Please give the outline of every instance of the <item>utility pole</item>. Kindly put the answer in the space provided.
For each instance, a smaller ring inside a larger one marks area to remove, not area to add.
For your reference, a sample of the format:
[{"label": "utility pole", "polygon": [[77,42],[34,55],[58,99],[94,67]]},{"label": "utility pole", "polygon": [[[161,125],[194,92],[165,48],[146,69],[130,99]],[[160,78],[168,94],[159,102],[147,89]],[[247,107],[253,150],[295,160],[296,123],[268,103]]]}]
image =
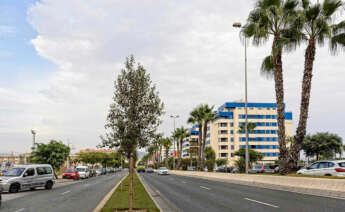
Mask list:
[{"label": "utility pole", "polygon": [[31,132],[33,136],[33,143],[32,150],[36,149],[35,148],[36,141],[35,143],[36,131],[35,130],[31,130]]},{"label": "utility pole", "polygon": [[[175,140],[173,137],[173,168],[175,171],[175,148],[176,148],[175,144]],[[169,115],[171,116],[169,117],[173,119],[174,127],[174,133],[176,128],[175,121],[178,117],[179,119],[179,115]]]},{"label": "utility pole", "polygon": [[[246,141],[245,160],[245,170],[246,174],[248,174],[249,164],[249,150],[248,146],[249,144],[248,125],[248,110],[247,85],[247,39],[248,38],[244,37],[245,53],[245,92],[245,127]],[[233,27],[238,28],[242,28],[241,23],[237,22],[233,24]]]}]

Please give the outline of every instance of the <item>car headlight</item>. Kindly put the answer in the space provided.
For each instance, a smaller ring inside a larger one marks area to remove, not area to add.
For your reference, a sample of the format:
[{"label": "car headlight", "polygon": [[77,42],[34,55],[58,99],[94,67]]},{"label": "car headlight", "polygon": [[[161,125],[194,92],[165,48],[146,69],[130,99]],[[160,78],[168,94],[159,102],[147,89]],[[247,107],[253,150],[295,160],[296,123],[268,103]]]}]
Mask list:
[{"label": "car headlight", "polygon": [[5,184],[8,183],[8,180],[4,180],[0,181],[1,184]]}]

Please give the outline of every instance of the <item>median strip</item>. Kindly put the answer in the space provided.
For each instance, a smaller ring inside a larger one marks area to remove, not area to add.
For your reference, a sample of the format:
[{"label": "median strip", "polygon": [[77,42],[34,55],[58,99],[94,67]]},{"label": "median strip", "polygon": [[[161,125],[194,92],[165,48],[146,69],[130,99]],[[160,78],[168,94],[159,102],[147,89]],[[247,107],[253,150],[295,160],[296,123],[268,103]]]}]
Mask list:
[{"label": "median strip", "polygon": [[246,200],[254,202],[268,206],[276,208],[279,208],[279,206],[274,205],[267,203],[255,200],[254,199],[244,198]]}]

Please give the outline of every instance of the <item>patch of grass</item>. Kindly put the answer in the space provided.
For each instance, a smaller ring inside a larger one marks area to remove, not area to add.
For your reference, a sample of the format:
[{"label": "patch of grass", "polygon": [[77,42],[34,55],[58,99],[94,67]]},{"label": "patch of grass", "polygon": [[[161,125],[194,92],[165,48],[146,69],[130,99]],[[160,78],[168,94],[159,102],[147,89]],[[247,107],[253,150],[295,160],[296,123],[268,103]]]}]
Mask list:
[{"label": "patch of grass", "polygon": [[[128,208],[129,206],[129,174],[122,182],[118,187],[101,211],[104,212],[112,212],[117,208]],[[149,212],[158,212],[160,211],[156,206],[155,204],[146,191],[139,179],[136,173],[134,173],[134,187],[133,204],[133,208],[147,209],[148,211]]]}]

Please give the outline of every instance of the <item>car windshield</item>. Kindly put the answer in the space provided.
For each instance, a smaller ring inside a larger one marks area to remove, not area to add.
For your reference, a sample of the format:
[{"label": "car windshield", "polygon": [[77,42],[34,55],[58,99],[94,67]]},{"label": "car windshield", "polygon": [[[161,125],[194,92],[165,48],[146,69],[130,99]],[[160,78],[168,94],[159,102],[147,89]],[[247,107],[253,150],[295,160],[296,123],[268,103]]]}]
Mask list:
[{"label": "car windshield", "polygon": [[167,168],[165,167],[161,167],[160,170],[167,170]]},{"label": "car windshield", "polygon": [[80,172],[85,172],[86,169],[84,168],[77,168],[77,171]]},{"label": "car windshield", "polygon": [[26,168],[13,168],[9,170],[4,173],[4,176],[20,176],[23,172],[25,169]]},{"label": "car windshield", "polygon": [[254,166],[253,169],[261,169],[263,167],[260,165],[256,165],[258,166]]},{"label": "car windshield", "polygon": [[64,171],[66,172],[64,173],[74,173],[74,170],[70,169],[68,169]]}]

